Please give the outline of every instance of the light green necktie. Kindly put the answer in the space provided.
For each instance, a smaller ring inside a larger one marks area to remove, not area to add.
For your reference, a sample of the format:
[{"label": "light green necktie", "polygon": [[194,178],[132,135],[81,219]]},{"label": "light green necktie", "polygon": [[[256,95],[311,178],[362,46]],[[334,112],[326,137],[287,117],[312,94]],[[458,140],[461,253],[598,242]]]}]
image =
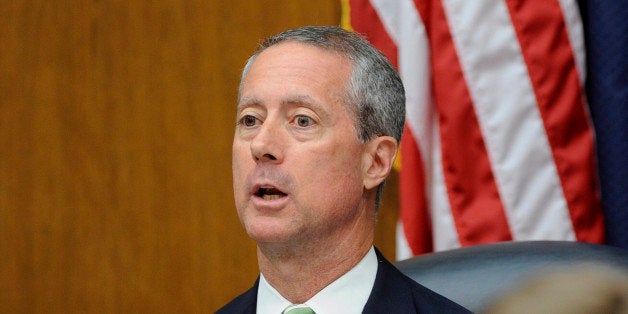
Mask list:
[{"label": "light green necktie", "polygon": [[294,305],[291,305],[283,311],[283,314],[315,314],[315,313],[311,308],[307,307],[294,307]]}]

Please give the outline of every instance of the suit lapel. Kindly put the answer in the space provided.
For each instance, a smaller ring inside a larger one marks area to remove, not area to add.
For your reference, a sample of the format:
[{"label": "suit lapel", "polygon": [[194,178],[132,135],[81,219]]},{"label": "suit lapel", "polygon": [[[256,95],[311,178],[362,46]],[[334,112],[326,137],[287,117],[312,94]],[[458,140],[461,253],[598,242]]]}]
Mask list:
[{"label": "suit lapel", "polygon": [[414,304],[410,290],[404,287],[404,280],[398,270],[389,262],[385,259],[379,250],[375,249],[378,260],[378,267],[375,281],[373,289],[365,306],[363,313],[387,313],[391,312],[406,313],[414,312]]}]

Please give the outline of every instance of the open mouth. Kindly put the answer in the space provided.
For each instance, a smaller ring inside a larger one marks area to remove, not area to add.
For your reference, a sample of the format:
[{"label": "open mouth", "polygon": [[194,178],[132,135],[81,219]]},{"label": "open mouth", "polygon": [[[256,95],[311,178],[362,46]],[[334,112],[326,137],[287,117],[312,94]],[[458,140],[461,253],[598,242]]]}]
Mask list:
[{"label": "open mouth", "polygon": [[265,200],[275,200],[286,196],[287,194],[273,187],[261,187],[253,194],[256,196],[264,199]]}]

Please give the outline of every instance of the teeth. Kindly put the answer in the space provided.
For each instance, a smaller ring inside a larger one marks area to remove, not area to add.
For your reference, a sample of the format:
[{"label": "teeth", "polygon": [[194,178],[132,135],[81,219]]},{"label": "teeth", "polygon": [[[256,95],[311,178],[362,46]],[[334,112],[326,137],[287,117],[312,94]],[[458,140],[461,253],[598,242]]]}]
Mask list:
[{"label": "teeth", "polygon": [[282,195],[272,194],[265,194],[261,197],[263,197],[263,199],[268,200],[273,200],[278,199],[282,197]]}]

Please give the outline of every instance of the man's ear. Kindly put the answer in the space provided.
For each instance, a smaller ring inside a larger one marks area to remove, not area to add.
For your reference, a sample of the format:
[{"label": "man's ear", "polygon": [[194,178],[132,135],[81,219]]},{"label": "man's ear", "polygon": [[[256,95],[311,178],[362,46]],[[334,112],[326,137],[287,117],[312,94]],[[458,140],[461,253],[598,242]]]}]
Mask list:
[{"label": "man's ear", "polygon": [[380,185],[386,178],[390,172],[397,153],[397,149],[398,145],[396,140],[392,137],[388,136],[380,136],[371,140],[367,145],[364,157],[365,159],[363,175],[364,181],[364,187],[367,189],[371,189]]}]

